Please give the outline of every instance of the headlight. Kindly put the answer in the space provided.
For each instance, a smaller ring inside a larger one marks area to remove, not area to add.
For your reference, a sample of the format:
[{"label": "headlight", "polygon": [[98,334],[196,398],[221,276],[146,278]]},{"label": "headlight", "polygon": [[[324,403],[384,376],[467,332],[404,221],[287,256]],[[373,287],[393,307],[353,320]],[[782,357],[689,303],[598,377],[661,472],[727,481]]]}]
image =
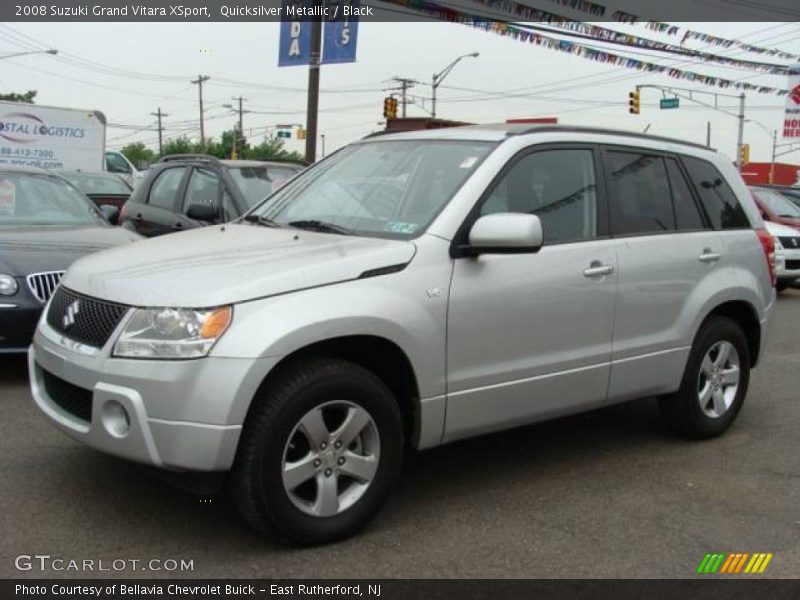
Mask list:
[{"label": "headlight", "polygon": [[232,319],[232,306],[224,306],[209,309],[156,308],[152,309],[137,309],[125,326],[114,347],[114,355],[118,357],[182,359],[203,357],[207,355],[215,343],[227,329]]},{"label": "headlight", "polygon": [[15,294],[18,290],[18,285],[15,278],[9,275],[5,274],[0,274],[0,295],[6,296],[10,296]]}]

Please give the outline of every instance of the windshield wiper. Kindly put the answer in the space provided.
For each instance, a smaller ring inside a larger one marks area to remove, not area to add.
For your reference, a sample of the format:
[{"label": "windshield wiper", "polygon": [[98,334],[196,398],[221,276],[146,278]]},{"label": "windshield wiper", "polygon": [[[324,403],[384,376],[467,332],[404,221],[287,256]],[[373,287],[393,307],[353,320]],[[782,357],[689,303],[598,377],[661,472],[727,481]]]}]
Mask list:
[{"label": "windshield wiper", "polygon": [[281,225],[275,221],[257,214],[251,214],[244,215],[243,220],[247,222],[269,227],[277,228],[281,228]]},{"label": "windshield wiper", "polygon": [[352,230],[327,222],[319,220],[296,220],[288,223],[289,226],[302,229],[325,233],[333,233],[345,235],[352,235]]}]

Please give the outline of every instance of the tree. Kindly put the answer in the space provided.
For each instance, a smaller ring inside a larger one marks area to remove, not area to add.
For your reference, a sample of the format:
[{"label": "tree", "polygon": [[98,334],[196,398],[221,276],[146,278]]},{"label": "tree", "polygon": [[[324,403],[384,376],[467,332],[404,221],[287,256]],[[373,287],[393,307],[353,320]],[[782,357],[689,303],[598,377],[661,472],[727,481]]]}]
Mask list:
[{"label": "tree", "polygon": [[141,142],[129,143],[121,149],[121,152],[134,164],[139,168],[142,168],[146,165],[148,165],[156,160],[157,156],[156,152],[147,147]]},{"label": "tree", "polygon": [[284,138],[279,138],[274,135],[267,135],[261,143],[248,149],[241,158],[264,160],[275,159],[298,160],[302,160],[303,156],[297,152],[290,152],[285,149],[284,144]]},{"label": "tree", "polygon": [[14,93],[4,94],[0,94],[0,100],[7,101],[15,102],[28,103],[33,104],[35,98],[38,92],[34,90],[30,90],[23,94]]},{"label": "tree", "polygon": [[184,136],[167,140],[163,144],[163,151],[160,156],[175,154],[190,154],[199,152],[199,144],[194,143]]}]

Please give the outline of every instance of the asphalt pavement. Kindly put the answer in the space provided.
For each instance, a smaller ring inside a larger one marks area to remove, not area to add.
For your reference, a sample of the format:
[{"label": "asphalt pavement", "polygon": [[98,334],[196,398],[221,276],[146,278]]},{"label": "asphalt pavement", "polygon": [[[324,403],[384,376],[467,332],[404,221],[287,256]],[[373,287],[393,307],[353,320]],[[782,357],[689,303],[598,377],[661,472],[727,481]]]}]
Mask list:
[{"label": "asphalt pavement", "polygon": [[[174,488],[139,467],[83,447],[52,428],[38,412],[29,397],[24,359],[0,357],[0,577],[85,577],[113,575],[139,577],[378,577],[577,578],[581,577],[690,578],[707,552],[767,552],[775,554],[763,577],[800,577],[800,291],[790,291],[779,298],[767,351],[752,378],[747,402],[732,429],[721,438],[697,443],[673,437],[662,426],[653,400],[644,400],[467,441],[408,456],[400,484],[379,517],[357,537],[331,546],[288,550],[249,530],[225,496],[198,496]],[[100,561],[108,568],[127,560],[123,571],[73,571],[68,562],[55,564],[66,570],[17,570],[20,555],[48,555],[53,558]],[[151,560],[192,560],[192,572],[142,571],[141,564]]]}]

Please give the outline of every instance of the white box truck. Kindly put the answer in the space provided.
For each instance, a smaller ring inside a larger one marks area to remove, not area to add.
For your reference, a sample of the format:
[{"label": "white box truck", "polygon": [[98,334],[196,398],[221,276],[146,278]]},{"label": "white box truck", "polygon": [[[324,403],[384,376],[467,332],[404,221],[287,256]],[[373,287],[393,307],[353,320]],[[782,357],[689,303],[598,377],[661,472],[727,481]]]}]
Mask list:
[{"label": "white box truck", "polygon": [[0,101],[0,166],[32,166],[53,169],[63,169],[93,171],[102,171],[106,169],[105,145],[106,141],[106,119],[103,113],[98,111],[44,106],[24,103]]}]

